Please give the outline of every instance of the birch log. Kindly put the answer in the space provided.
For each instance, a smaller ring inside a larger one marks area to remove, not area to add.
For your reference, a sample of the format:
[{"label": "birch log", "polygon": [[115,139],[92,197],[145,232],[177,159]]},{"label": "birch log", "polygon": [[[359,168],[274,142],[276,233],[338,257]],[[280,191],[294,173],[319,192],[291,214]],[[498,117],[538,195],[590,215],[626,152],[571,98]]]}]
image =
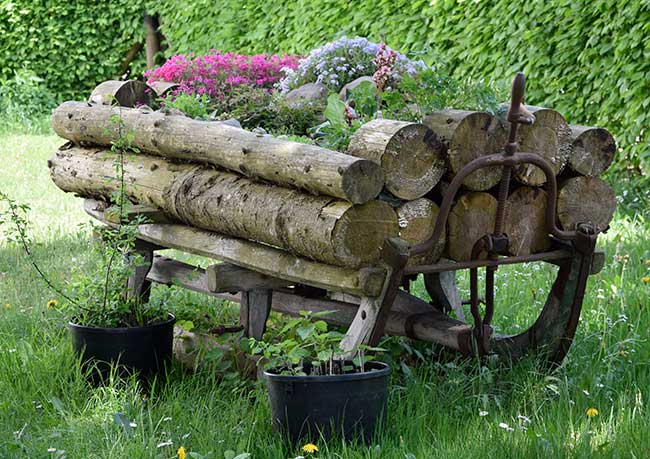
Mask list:
[{"label": "birch log", "polygon": [[[452,174],[456,174],[466,165],[473,160],[481,156],[497,153],[503,148],[506,139],[505,130],[498,119],[487,113],[449,109],[432,113],[426,116],[423,123],[430,128],[442,139],[446,146],[449,167]],[[463,182],[464,186],[472,190],[482,191],[490,189],[499,182],[501,175],[501,168],[497,167],[480,169],[469,175]]]},{"label": "birch log", "polygon": [[483,192],[471,192],[462,196],[452,208],[448,218],[447,237],[447,250],[450,258],[457,261],[466,261],[471,259],[471,254],[474,244],[483,236],[494,231],[494,227],[497,205],[497,200],[491,194]]},{"label": "birch log", "polygon": [[557,200],[557,216],[560,226],[566,230],[575,230],[578,224],[583,223],[591,224],[601,231],[606,229],[611,221],[616,208],[616,200],[615,193],[609,185],[598,177],[590,177],[578,176],[563,181],[560,185]]},{"label": "birch log", "polygon": [[[159,208],[169,217],[192,226],[283,248],[295,254],[330,264],[355,268],[377,262],[385,238],[398,236],[397,215],[387,203],[373,201],[360,205],[326,197],[311,196],[295,190],[254,182],[231,173],[190,164],[175,164],[163,159],[144,155],[134,155],[124,159],[125,192],[134,202]],[[71,147],[58,151],[49,163],[52,179],[62,190],[83,196],[107,200],[121,187],[114,168],[119,156],[105,149]]]},{"label": "birch log", "polygon": [[568,160],[568,166],[574,172],[581,175],[590,176],[598,176],[608,168],[613,161],[616,150],[616,144],[614,138],[610,132],[602,128],[575,125],[571,127],[571,150]]},{"label": "birch log", "polygon": [[[535,153],[548,161],[553,169],[556,175],[560,174],[567,162],[571,149],[571,131],[569,125],[560,113],[552,109],[533,106],[525,106],[536,118],[532,125],[519,125],[518,132],[519,151]],[[525,185],[538,186],[546,183],[546,177],[541,169],[532,165],[520,165],[515,168],[515,178]]]},{"label": "birch log", "polygon": [[109,80],[98,85],[92,92],[88,101],[94,104],[107,105],[111,105],[115,103],[122,107],[134,107],[139,104],[150,106],[153,104],[155,93],[149,86],[142,82],[137,80],[130,80],[126,81],[116,80]]},{"label": "birch log", "polygon": [[416,199],[423,196],[435,186],[446,170],[445,161],[444,146],[435,133],[422,124],[384,119],[376,119],[365,124],[353,135],[348,148],[348,154],[368,159],[380,165],[384,171],[385,183],[385,188],[394,195],[403,199]]},{"label": "birch log", "polygon": [[132,145],[143,152],[164,157],[213,164],[239,173],[251,178],[261,178],[281,185],[297,187],[314,193],[342,198],[354,203],[363,203],[375,198],[383,188],[383,174],[381,168],[373,162],[316,146],[278,139],[271,136],[258,134],[222,123],[196,120],[184,116],[168,115],[162,112],[146,112],[135,109],[121,109],[75,102],[65,102],[54,111],[52,121],[54,129],[58,135],[76,143],[85,142],[107,146],[120,137],[120,127],[110,119],[114,115],[119,115],[123,123],[122,131],[127,130],[132,132]]},{"label": "birch log", "polygon": [[508,236],[509,242],[508,252],[515,256],[536,253],[547,250],[550,245],[550,240],[548,234],[548,226],[545,215],[548,194],[541,188],[522,186],[512,192],[508,198],[506,207],[505,228],[504,232]]}]

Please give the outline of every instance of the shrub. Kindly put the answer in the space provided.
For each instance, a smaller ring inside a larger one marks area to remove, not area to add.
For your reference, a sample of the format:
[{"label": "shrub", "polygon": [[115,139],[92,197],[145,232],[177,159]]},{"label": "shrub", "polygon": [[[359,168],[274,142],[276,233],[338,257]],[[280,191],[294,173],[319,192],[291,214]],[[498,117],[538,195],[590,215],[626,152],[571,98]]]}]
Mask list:
[{"label": "shrub", "polygon": [[286,69],[287,76],[280,83],[280,89],[284,92],[310,82],[322,83],[331,90],[337,92],[346,84],[362,76],[371,76],[377,71],[377,64],[375,60],[380,51],[387,51],[395,53],[396,61],[393,67],[393,73],[387,76],[394,80],[405,74],[413,74],[426,67],[422,61],[412,62],[405,56],[377,43],[373,43],[365,38],[357,37],[350,39],[343,37],[337,40],[319,47],[311,51],[308,56],[300,60],[296,70]]},{"label": "shrub", "polygon": [[51,109],[55,107],[56,103],[55,97],[45,85],[43,79],[28,70],[20,70],[15,72],[12,78],[0,82],[0,115],[3,129],[12,130],[25,130],[38,133],[48,130],[49,120],[45,120],[45,116],[49,115]]}]

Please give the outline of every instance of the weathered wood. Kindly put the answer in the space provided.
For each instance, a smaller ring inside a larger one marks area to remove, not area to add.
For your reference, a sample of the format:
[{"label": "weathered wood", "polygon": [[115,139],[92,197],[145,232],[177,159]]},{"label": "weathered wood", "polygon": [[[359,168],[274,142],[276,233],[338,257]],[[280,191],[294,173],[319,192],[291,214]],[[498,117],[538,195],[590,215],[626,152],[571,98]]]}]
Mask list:
[{"label": "weathered wood", "polygon": [[494,224],[496,215],[497,201],[492,195],[484,192],[471,192],[460,197],[452,208],[448,218],[447,233],[447,251],[451,259],[458,261],[466,261],[471,259],[471,253],[474,245],[483,235],[494,232]]},{"label": "weathered wood", "polygon": [[178,285],[193,291],[204,293],[209,291],[206,277],[205,270],[173,259],[155,254],[151,268],[146,275],[147,279],[150,281],[169,286],[174,285]]},{"label": "weathered wood", "polygon": [[[449,109],[432,113],[426,116],[423,123],[434,131],[443,141],[447,148],[447,154],[450,171],[455,174],[471,161],[481,156],[497,153],[503,148],[506,139],[505,130],[500,121],[488,113]],[[501,175],[499,167],[480,169],[469,175],[463,182],[464,186],[472,190],[482,191],[490,189],[498,183]]]},{"label": "weathered wood", "polygon": [[445,153],[443,144],[435,133],[422,124],[384,119],[375,119],[361,126],[351,139],[348,149],[350,155],[365,158],[381,165],[385,178],[385,188],[394,195],[403,199],[415,199],[424,195],[434,187],[446,170]]},{"label": "weathered wood", "polygon": [[462,301],[457,287],[455,271],[447,271],[439,273],[423,274],[425,288],[429,294],[435,306],[441,311],[447,314],[451,311],[454,311],[458,320],[465,321],[464,312],[462,308]]},{"label": "weathered wood", "polygon": [[[421,198],[411,201],[407,201],[400,204],[396,208],[398,223],[400,230],[399,236],[411,245],[413,245],[427,241],[432,236],[435,224],[439,211],[439,207],[432,201],[426,198]],[[433,263],[439,259],[445,248],[445,241],[446,235],[444,230],[441,237],[432,251],[426,254],[409,259],[409,266],[421,264]]]},{"label": "weathered wood", "polygon": [[153,89],[155,93],[158,98],[164,98],[168,96],[172,92],[179,87],[179,83],[164,81],[151,81],[147,83]]},{"label": "weathered wood", "polygon": [[207,286],[210,291],[217,293],[227,292],[248,291],[262,289],[272,289],[290,286],[292,282],[273,277],[238,266],[227,263],[222,263],[209,266],[206,270],[207,280]]},{"label": "weathered wood", "polygon": [[122,217],[122,220],[130,222],[137,218],[141,218],[143,223],[169,223],[172,221],[165,216],[163,212],[159,209],[150,206],[128,203],[130,204],[121,210],[116,206],[108,207],[104,213],[107,220],[112,223],[120,223],[120,212]]},{"label": "weathered wood", "polygon": [[147,279],[147,275],[152,266],[153,260],[153,252],[147,243],[143,243],[136,239],[134,246],[131,252],[128,256],[132,269],[132,273],[127,281],[127,298],[136,297],[146,304],[149,300],[151,288],[151,282]]},{"label": "weathered wood", "polygon": [[[535,153],[548,161],[557,176],[562,171],[567,162],[571,149],[571,131],[569,125],[560,113],[552,109],[527,105],[526,108],[537,118],[532,125],[519,125],[518,132],[519,151]],[[515,168],[515,178],[525,185],[538,186],[546,183],[546,177],[541,169],[532,165],[520,165]]]},{"label": "weathered wood", "polygon": [[354,203],[364,203],[376,197],[382,189],[384,180],[381,167],[370,161],[312,145],[280,139],[247,131],[225,123],[195,120],[184,116],[168,115],[162,112],[146,112],[135,109],[130,110],[99,106],[91,106],[77,102],[65,102],[53,112],[52,125],[57,134],[76,143],[87,142],[107,146],[120,137],[120,128],[110,121],[113,115],[119,115],[125,128],[132,132],[131,144],[143,152],[163,157],[213,164],[253,178],[261,178],[281,185],[297,187],[314,193],[342,198]]},{"label": "weathered wood", "polygon": [[[125,81],[115,80],[109,80],[98,85],[92,92],[89,98],[89,103],[109,106],[115,103],[121,107],[135,107],[138,105],[144,105],[151,106],[153,103],[153,90],[146,84],[138,80],[129,80]],[[94,106],[80,102],[76,103],[90,109]],[[114,122],[112,128],[116,130],[118,129]],[[110,110],[110,108],[106,107],[104,108]]]},{"label": "weathered wood", "polygon": [[542,188],[520,187],[510,194],[507,200],[504,232],[509,238],[508,252],[512,255],[525,255],[546,251],[550,246],[550,239],[548,235],[548,223],[546,219],[546,208],[548,195]]},{"label": "weathered wood", "polygon": [[[178,224],[143,224],[138,227],[138,237],[147,241],[194,254],[228,262],[271,276],[328,290],[338,290],[356,295],[378,296],[381,291],[386,272],[380,268],[365,268],[354,270],[329,265],[294,256],[288,253],[266,245],[214,233]],[[101,208],[97,201],[87,199],[84,204],[85,212],[103,222],[108,223]]]},{"label": "weathered wood", "polygon": [[[377,200],[358,205],[335,199],[304,194],[299,191],[251,181],[234,174],[199,166],[172,163],[164,159],[142,155],[134,155],[124,159],[123,166],[125,185],[124,190],[128,197],[135,202],[159,208],[169,217],[193,226],[282,248],[294,253],[330,264],[355,268],[373,264],[378,260],[383,240],[398,235],[397,218],[390,205]],[[115,165],[119,158],[117,154],[106,150],[72,147],[58,152],[49,162],[52,179],[62,190],[88,197],[110,198],[120,187]]]},{"label": "weathered wood", "polygon": [[240,322],[244,329],[245,336],[254,338],[261,341],[266,328],[266,324],[271,308],[272,302],[273,290],[265,289],[256,289],[248,291],[242,291],[240,295]]},{"label": "weathered wood", "polygon": [[615,140],[610,132],[603,128],[575,125],[571,125],[571,150],[568,160],[568,166],[572,171],[581,175],[590,176],[598,176],[608,168],[613,161],[616,150],[616,145]]},{"label": "weathered wood", "polygon": [[579,176],[565,180],[560,184],[557,202],[557,218],[562,228],[566,230],[574,230],[581,223],[587,223],[593,225],[601,231],[606,229],[611,221],[616,208],[616,197],[614,192],[608,184],[598,177],[589,177]]}]

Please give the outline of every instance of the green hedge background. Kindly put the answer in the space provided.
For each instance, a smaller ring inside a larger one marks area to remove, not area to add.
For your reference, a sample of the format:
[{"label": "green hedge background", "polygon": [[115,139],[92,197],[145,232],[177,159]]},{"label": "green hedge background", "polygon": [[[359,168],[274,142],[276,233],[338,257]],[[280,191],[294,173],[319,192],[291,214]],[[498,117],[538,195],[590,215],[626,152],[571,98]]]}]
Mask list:
[{"label": "green hedge background", "polygon": [[526,72],[529,81],[527,103],[557,108],[572,123],[596,124],[612,129],[633,165],[650,164],[650,148],[646,129],[650,120],[650,0],[532,0],[517,2],[510,0],[475,1],[449,0],[306,0],[285,1],[232,0],[160,1],[153,4],[146,0],[116,0],[95,7],[82,2],[17,0],[3,3],[0,9],[0,58],[6,64],[0,67],[0,78],[8,78],[16,67],[27,66],[46,81],[49,87],[61,97],[83,97],[96,82],[116,75],[127,49],[134,41],[142,39],[142,11],[146,8],[160,12],[163,31],[170,46],[165,54],[206,52],[211,48],[249,53],[302,53],[342,35],[361,35],[378,41],[382,32],[389,46],[407,53],[424,51],[424,60],[433,65],[439,55],[453,68],[455,74],[507,82],[518,69]]}]

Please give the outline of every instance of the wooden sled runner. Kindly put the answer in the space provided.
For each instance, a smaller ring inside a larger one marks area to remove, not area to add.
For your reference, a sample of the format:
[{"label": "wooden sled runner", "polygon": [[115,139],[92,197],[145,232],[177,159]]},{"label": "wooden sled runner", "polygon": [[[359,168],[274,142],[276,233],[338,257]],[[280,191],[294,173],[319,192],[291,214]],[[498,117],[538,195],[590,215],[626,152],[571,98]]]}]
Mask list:
[{"label": "wooden sled runner", "polygon": [[[335,314],[323,318],[330,323],[349,327],[341,348],[350,352],[362,344],[376,345],[384,334],[405,336],[436,343],[467,355],[498,355],[505,359],[516,360],[530,352],[538,351],[549,364],[559,364],[567,353],[577,328],[588,277],[602,269],[605,254],[595,250],[598,231],[588,224],[579,225],[576,231],[563,231],[554,224],[557,189],[555,174],[549,163],[536,154],[517,152],[516,133],[518,124],[531,124],[535,119],[523,107],[524,79],[520,73],[513,84],[512,101],[508,117],[510,133],[503,153],[483,156],[469,163],[457,174],[445,193],[432,237],[426,242],[412,247],[399,238],[386,239],[382,251],[382,261],[375,266],[355,270],[312,261],[266,245],[210,232],[168,221],[156,210],[135,205],[130,211],[132,215],[144,215],[148,222],[139,226],[135,251],[142,255],[147,264],[137,267],[128,285],[131,295],[141,295],[146,300],[152,282],[179,286],[240,303],[240,320],[246,335],[261,339],[271,309],[295,315],[301,310],[336,310]],[[407,266],[409,259],[425,254],[434,246],[444,230],[453,200],[464,179],[476,170],[489,167],[500,167],[502,171],[494,231],[480,238],[474,245],[470,262],[444,262],[428,265]],[[495,311],[495,273],[499,266],[535,261],[550,263],[560,268],[540,314],[530,328],[516,335],[500,335],[493,332],[492,321]],[[552,240],[551,248],[545,252],[522,256],[505,256],[509,239],[503,232],[506,200],[512,169],[519,164],[532,164],[543,170],[547,180],[546,224]],[[454,282],[454,272],[463,269],[470,269],[470,320],[464,321],[447,314],[454,309],[461,318],[459,295]],[[158,250],[171,248],[221,261],[204,269],[154,254]],[[85,200],[85,211],[104,224],[113,225],[102,201]],[[426,288],[432,299],[431,304],[409,293],[408,283],[419,274],[424,274]],[[483,312],[479,306],[477,270],[486,268],[485,305]]]}]

